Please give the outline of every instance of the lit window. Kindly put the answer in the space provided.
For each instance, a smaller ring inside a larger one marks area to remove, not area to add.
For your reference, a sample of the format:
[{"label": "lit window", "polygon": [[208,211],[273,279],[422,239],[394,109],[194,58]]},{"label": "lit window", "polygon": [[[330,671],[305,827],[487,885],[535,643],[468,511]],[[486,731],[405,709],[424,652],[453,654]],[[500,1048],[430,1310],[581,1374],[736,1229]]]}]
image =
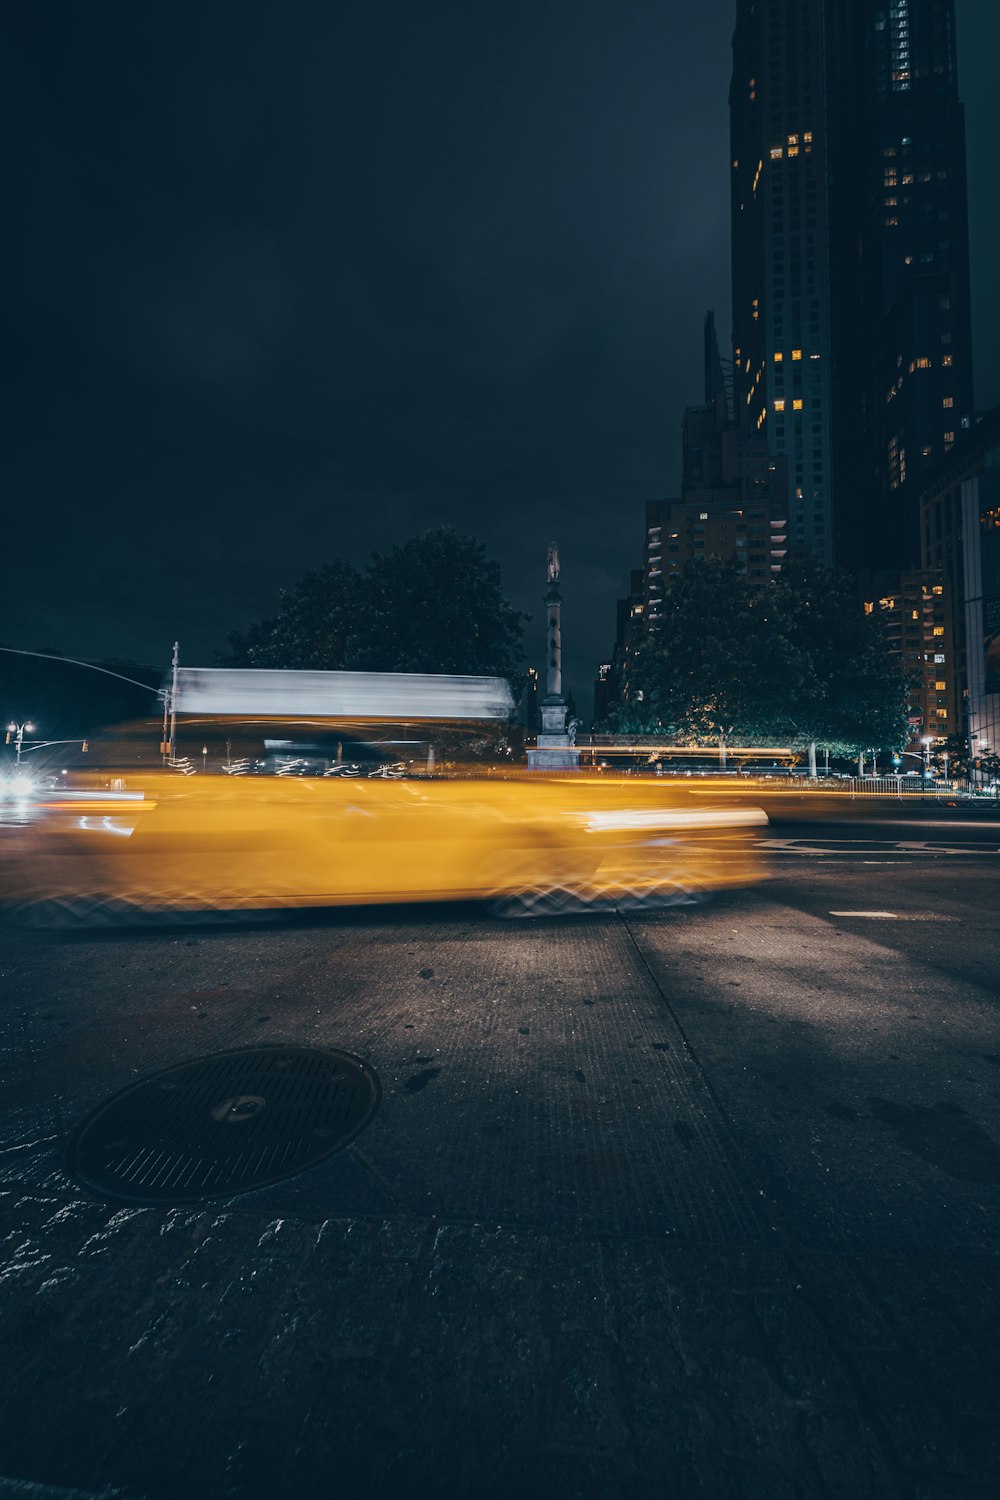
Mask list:
[{"label": "lit window", "polygon": [[795,145],[792,145],[788,147],[787,153],[789,158],[796,157],[799,153],[799,147]]},{"label": "lit window", "polygon": [[933,637],[943,637],[945,633],[944,626],[933,626]]},{"label": "lit window", "polygon": [[803,410],[803,402],[802,398],[794,398],[793,401],[793,410]]},{"label": "lit window", "polygon": [[951,409],[954,405],[954,398],[949,396],[942,399],[942,405],[944,409]]},{"label": "lit window", "polygon": [[953,357],[951,354],[947,354],[942,357],[942,367],[951,367],[953,364]]},{"label": "lit window", "polygon": [[785,399],[776,399],[774,403],[774,408],[776,412],[783,412],[785,408]]},{"label": "lit window", "polygon": [[783,154],[783,147],[772,147],[769,152],[771,160],[778,160],[782,158]]},{"label": "lit window", "polygon": [[953,431],[944,433],[944,441],[947,446],[953,445],[955,440],[955,435]]},{"label": "lit window", "polygon": [[779,351],[774,354],[774,363],[781,363],[783,360],[783,351]]},{"label": "lit window", "polygon": [[802,361],[802,349],[793,349],[791,352],[791,357],[793,361]]},{"label": "lit window", "polygon": [[936,680],[934,685],[936,691],[941,692],[946,690],[947,686],[946,680]]},{"label": "lit window", "polygon": [[939,584],[932,587],[932,593],[936,595],[942,595],[944,591],[943,585]]},{"label": "lit window", "polygon": [[911,613],[912,620],[919,620],[919,612],[917,609],[913,609]]},{"label": "lit window", "polygon": [[704,521],[708,519],[708,513],[699,513],[699,520]]},{"label": "lit window", "polygon": [[797,145],[799,141],[798,134],[789,134],[787,137],[788,144],[793,145]]},{"label": "lit window", "polygon": [[813,134],[810,130],[803,133],[803,141],[806,143],[811,143],[813,139]]}]

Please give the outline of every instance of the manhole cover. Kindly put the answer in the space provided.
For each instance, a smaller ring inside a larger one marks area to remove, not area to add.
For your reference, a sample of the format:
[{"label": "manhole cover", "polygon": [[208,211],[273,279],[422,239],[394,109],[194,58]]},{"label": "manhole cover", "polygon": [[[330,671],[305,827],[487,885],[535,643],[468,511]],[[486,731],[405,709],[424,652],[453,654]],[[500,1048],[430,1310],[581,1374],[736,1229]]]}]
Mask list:
[{"label": "manhole cover", "polygon": [[380,1084],[374,1071],[352,1054],[330,1049],[272,1047],[227,1051],[166,1069],[130,1085],[97,1108],[76,1127],[67,1145],[66,1170],[79,1184],[99,1196],[134,1202],[175,1204],[231,1195],[264,1186],[303,1171],[345,1146],[371,1121],[380,1100]]}]

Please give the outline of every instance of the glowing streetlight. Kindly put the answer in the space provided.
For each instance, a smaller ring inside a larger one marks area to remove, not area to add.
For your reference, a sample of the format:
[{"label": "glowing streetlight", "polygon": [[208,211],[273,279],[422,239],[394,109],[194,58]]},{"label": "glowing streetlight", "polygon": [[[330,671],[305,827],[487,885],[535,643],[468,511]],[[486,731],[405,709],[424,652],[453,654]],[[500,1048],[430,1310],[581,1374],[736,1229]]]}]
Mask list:
[{"label": "glowing streetlight", "polygon": [[930,747],[933,742],[933,737],[925,735],[921,737],[921,742],[924,748],[924,780],[930,780]]},{"label": "glowing streetlight", "polygon": [[20,771],[23,738],[25,733],[34,733],[35,726],[30,722],[25,722],[21,724],[10,722],[7,727],[7,742],[9,743],[11,734],[16,736],[15,742],[16,746],[16,769]]}]

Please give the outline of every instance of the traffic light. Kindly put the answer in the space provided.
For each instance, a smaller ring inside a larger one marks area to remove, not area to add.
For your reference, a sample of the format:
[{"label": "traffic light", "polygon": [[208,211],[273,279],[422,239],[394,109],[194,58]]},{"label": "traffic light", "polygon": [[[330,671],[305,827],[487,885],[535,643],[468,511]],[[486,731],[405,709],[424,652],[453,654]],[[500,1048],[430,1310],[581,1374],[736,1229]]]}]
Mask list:
[{"label": "traffic light", "polygon": [[898,754],[893,754],[892,758],[892,762],[894,766],[898,768],[901,764],[901,756]]},{"label": "traffic light", "polygon": [[88,752],[88,741],[83,739],[81,746],[81,751],[84,753]]}]

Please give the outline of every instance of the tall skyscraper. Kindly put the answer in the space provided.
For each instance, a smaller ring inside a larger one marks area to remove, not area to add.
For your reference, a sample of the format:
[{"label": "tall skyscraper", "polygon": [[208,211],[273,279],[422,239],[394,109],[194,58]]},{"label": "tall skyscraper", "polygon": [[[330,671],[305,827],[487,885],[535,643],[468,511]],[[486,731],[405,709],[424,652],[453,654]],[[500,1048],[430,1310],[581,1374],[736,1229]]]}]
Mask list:
[{"label": "tall skyscraper", "polygon": [[881,558],[912,568],[919,560],[918,494],[929,473],[974,421],[964,127],[964,114],[957,90],[954,0],[864,0],[860,33],[866,89],[861,158],[865,164],[864,198],[860,208],[861,283],[859,343],[867,359],[862,426],[866,441],[860,494],[873,500],[871,546]]},{"label": "tall skyscraper", "polygon": [[794,548],[807,548],[829,566],[834,558],[833,500],[839,479],[834,444],[832,299],[831,154],[836,144],[835,94],[830,77],[825,0],[739,0],[733,44],[733,72],[730,93],[731,142],[734,393],[737,419],[744,434],[765,437],[769,451],[787,461],[789,539]]},{"label": "tall skyscraper", "polygon": [[912,568],[920,556],[916,498],[922,476],[973,421],[963,117],[955,73],[954,0],[738,0],[730,94],[735,398],[742,427],[766,436],[770,453],[786,457],[789,474],[789,538],[792,548],[809,548],[823,563]]}]

